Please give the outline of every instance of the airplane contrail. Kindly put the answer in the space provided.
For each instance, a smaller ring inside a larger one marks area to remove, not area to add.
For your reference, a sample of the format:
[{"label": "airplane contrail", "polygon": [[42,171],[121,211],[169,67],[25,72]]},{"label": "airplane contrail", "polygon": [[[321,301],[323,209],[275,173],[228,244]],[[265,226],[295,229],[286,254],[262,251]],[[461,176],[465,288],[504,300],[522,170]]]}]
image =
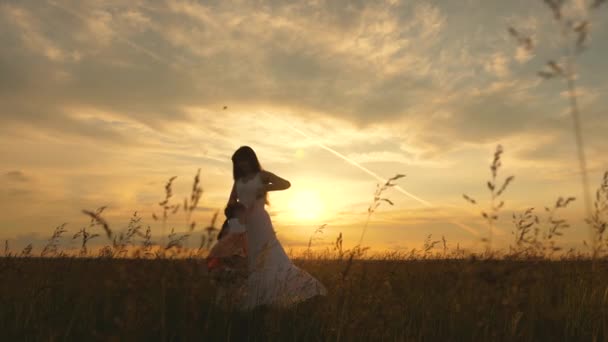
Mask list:
[{"label": "airplane contrail", "polygon": [[[363,171],[377,180],[385,183],[387,180],[369,169],[332,148],[320,142],[304,132],[281,120],[288,128],[311,141],[316,145]],[[437,206],[411,193],[397,185],[394,187],[396,190],[422,204],[427,207],[441,209]],[[481,236],[478,231],[463,223],[453,220],[448,220],[448,222],[477,237]],[[265,111],[261,111],[267,116],[273,116]]]},{"label": "airplane contrail", "polygon": [[[363,171],[373,177],[382,182],[386,182],[387,180],[365,167],[342,154],[335,150],[319,142],[315,142],[315,144],[347,162]],[[420,203],[428,207],[433,207],[433,205],[417,196],[407,191],[400,186],[396,185],[394,188],[398,191]],[[292,130],[309,139],[314,142],[315,140],[310,136],[298,129],[294,127],[290,126]]]},{"label": "airplane contrail", "polygon": [[[176,65],[171,63],[155,53],[148,49],[138,44],[127,38],[122,36],[115,30],[109,28],[110,30],[117,39],[125,43],[134,49],[148,56],[157,61],[165,64],[171,66]],[[74,10],[60,4],[52,0],[47,0],[47,3],[52,6],[84,22],[85,22],[89,19],[86,16]]]}]

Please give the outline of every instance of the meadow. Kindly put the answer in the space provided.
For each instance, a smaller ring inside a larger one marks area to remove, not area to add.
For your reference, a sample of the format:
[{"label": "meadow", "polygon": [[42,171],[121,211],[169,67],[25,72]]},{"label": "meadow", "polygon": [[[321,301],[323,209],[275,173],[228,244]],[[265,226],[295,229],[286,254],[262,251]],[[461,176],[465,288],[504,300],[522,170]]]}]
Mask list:
[{"label": "meadow", "polygon": [[214,304],[216,288],[210,283],[202,259],[123,259],[101,258],[28,258],[6,257],[0,259],[0,324],[4,340],[36,340],[57,341],[61,340],[270,341],[309,341],[344,340],[394,341],[465,340],[570,341],[577,340],[600,341],[608,339],[608,262],[584,260],[487,260],[471,258],[459,259],[408,259],[402,256],[386,255],[384,259],[354,260],[345,276],[346,259],[295,259],[295,263],[308,271],[327,286],[329,294],[287,309],[263,307],[249,313],[227,310]]}]

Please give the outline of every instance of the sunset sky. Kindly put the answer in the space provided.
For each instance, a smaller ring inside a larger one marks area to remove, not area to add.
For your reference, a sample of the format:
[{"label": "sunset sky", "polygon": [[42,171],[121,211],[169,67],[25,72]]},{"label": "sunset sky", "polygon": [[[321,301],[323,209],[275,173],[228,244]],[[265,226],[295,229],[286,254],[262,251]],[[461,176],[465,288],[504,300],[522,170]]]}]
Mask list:
[{"label": "sunset sky", "polygon": [[[364,242],[375,250],[400,250],[421,246],[426,236],[445,237],[451,247],[480,248],[488,230],[477,209],[462,200],[465,192],[487,207],[489,168],[496,144],[505,148],[499,177],[516,176],[504,197],[506,203],[495,233],[496,245],[505,249],[512,240],[511,212],[553,205],[558,196],[575,196],[578,200],[561,214],[573,226],[561,240],[561,245],[581,247],[588,234],[584,223],[579,172],[565,84],[558,80],[543,80],[536,75],[549,60],[563,55],[559,31],[548,8],[540,1],[465,0],[461,1],[236,1],[0,0],[0,207],[0,236],[17,248],[31,242],[39,249],[57,225],[68,222],[65,246],[76,246],[69,238],[88,220],[80,211],[108,205],[105,216],[115,230],[124,229],[132,212],[137,210],[157,234],[160,230],[150,216],[159,209],[167,179],[175,175],[175,203],[188,196],[194,175],[200,167],[204,194],[195,217],[202,227],[226,203],[232,184],[231,155],[241,144],[255,149],[264,168],[292,182],[290,190],[270,194],[270,210],[278,237],[287,249],[305,246],[318,225],[328,224],[317,245],[331,244],[341,231],[348,246],[358,241],[377,182],[400,173],[407,175],[397,182],[403,190],[393,189],[385,193],[396,205],[383,204],[371,220]],[[573,1],[564,12],[576,17],[589,16],[592,22],[588,48],[580,57],[577,77],[591,185],[594,190],[608,166],[607,112],[608,6],[587,14],[590,1]],[[511,25],[532,38],[534,51],[525,51],[507,32]],[[186,229],[181,212],[171,224],[179,232]]]}]

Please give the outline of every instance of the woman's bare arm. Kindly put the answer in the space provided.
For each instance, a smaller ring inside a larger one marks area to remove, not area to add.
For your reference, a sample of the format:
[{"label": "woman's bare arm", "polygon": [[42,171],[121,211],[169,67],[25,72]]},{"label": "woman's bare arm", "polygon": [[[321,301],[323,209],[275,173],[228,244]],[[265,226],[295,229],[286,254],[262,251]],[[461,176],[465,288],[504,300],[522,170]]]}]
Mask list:
[{"label": "woman's bare arm", "polygon": [[288,189],[291,185],[290,182],[270,172],[266,171],[262,171],[261,175],[264,185],[264,191],[279,191]]}]

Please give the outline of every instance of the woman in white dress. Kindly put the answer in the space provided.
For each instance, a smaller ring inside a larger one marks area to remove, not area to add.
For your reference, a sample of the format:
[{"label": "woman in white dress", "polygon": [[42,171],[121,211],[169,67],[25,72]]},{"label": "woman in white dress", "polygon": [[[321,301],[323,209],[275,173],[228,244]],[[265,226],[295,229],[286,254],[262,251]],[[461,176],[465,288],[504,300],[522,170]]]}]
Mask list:
[{"label": "woman in white dress", "polygon": [[288,181],[262,169],[254,151],[249,146],[242,146],[232,155],[234,184],[228,201],[229,205],[238,202],[243,204],[249,209],[246,223],[248,247],[248,268],[249,274],[246,285],[245,294],[241,305],[242,309],[249,310],[261,305],[275,305],[285,307],[318,295],[327,295],[327,290],[320,282],[305,271],[294,265],[288,257],[277,238],[269,215],[265,208],[267,202],[266,195],[268,191],[276,191],[288,189],[291,185]]}]

